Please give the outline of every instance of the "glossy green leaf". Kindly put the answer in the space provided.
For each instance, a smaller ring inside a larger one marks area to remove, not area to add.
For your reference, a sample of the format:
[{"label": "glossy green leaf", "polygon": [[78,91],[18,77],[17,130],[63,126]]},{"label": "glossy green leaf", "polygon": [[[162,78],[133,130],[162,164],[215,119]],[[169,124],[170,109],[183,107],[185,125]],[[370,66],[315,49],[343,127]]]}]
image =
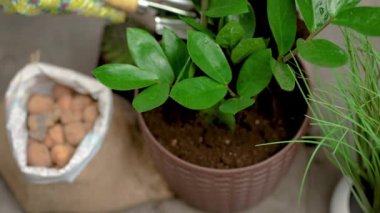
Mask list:
[{"label": "glossy green leaf", "polygon": [[296,0],[296,2],[297,4],[301,14],[307,27],[311,32],[314,31],[315,28],[314,23],[314,17],[313,4],[313,0]]},{"label": "glossy green leaf", "polygon": [[297,42],[297,47],[301,56],[306,60],[314,64],[325,67],[338,67],[343,65],[347,63],[348,57],[345,51],[335,44],[327,40],[322,39],[318,39],[309,41],[305,41],[300,38]]},{"label": "glossy green leaf", "polygon": [[245,38],[249,38],[253,37],[255,31],[256,25],[256,20],[255,13],[250,3],[248,3],[248,11],[249,12],[236,15],[231,15],[226,17],[227,22],[234,21],[238,22],[243,28],[245,32]]},{"label": "glossy green leaf", "polygon": [[222,47],[226,48],[233,47],[242,39],[245,33],[244,29],[242,27],[238,22],[234,21],[230,21],[219,31],[216,38],[216,42]]},{"label": "glossy green leaf", "polygon": [[148,71],[142,70],[134,66],[126,64],[107,64],[96,68],[93,72],[93,75],[103,84],[108,87],[112,89],[119,90],[131,90],[146,87],[158,82],[159,78],[158,78],[157,74]]},{"label": "glossy green leaf", "polygon": [[186,79],[174,85],[171,91],[170,97],[171,97],[177,102],[183,106],[195,110],[200,110],[209,108],[213,106],[223,99],[227,92],[227,90],[225,86],[207,77],[196,77],[192,78]]},{"label": "glossy green leaf", "polygon": [[270,82],[272,75],[271,62],[272,58],[270,49],[266,49],[264,50],[259,50],[254,52],[244,63],[240,71],[237,82],[237,91],[240,96],[252,97],[258,95]]},{"label": "glossy green leaf", "polygon": [[239,14],[248,12],[247,0],[209,0],[209,3],[208,8],[205,14],[210,17],[223,17],[225,16]]},{"label": "glossy green leaf", "polygon": [[130,52],[136,64],[139,68],[153,72],[157,74],[161,81],[169,84],[173,82],[174,78],[174,74],[169,62],[166,56],[158,43],[153,36],[146,31],[141,29],[135,28],[127,28],[127,39]]},{"label": "glossy green leaf", "polygon": [[241,40],[232,51],[231,54],[231,59],[234,64],[235,62],[235,64],[240,62],[247,57],[252,53],[255,51],[263,49],[267,48],[266,47],[266,43],[264,39],[262,38],[248,38]]},{"label": "glossy green leaf", "polygon": [[274,59],[272,59],[272,71],[275,78],[277,82],[281,88],[282,89],[286,91],[293,91],[295,87],[295,81],[294,70],[287,64],[281,63],[277,61]]},{"label": "glossy green leaf", "polygon": [[237,97],[239,98],[234,98],[227,100],[220,105],[219,108],[220,111],[226,113],[235,114],[253,105],[255,101],[253,98],[245,97]]},{"label": "glossy green leaf", "polygon": [[215,41],[205,34],[200,32],[190,31],[188,34],[188,40],[187,45],[190,56],[194,63],[204,72],[209,76],[215,80],[226,85],[231,81],[232,77],[232,73],[228,62],[221,48]]},{"label": "glossy green leaf", "polygon": [[190,17],[184,16],[180,16],[180,19],[186,23],[188,25],[195,30],[202,32],[213,38],[215,37],[215,34],[210,31],[205,27],[199,23],[199,22],[194,19]]},{"label": "glossy green leaf", "polygon": [[193,76],[195,72],[195,68],[191,60],[190,61],[190,57],[188,57],[188,58],[185,65],[181,70],[176,80],[176,82],[178,82],[184,79],[193,77]]},{"label": "glossy green leaf", "polygon": [[296,9],[294,0],[268,0],[267,8],[269,24],[277,45],[280,55],[285,55],[291,48],[295,40],[296,32]]},{"label": "glossy green leaf", "polygon": [[172,31],[166,28],[163,31],[162,44],[162,48],[168,59],[176,76],[178,76],[179,73],[185,64],[189,56],[185,42],[181,39]]},{"label": "glossy green leaf", "polygon": [[337,15],[333,21],[334,24],[351,28],[357,31],[366,35],[373,36],[380,36],[380,7],[357,7],[348,9],[341,12]]},{"label": "glossy green leaf", "polygon": [[153,109],[160,106],[165,103],[169,96],[170,85],[166,84],[157,84],[147,88],[140,93],[136,96],[134,98],[132,104],[135,109],[139,112],[145,112]]}]

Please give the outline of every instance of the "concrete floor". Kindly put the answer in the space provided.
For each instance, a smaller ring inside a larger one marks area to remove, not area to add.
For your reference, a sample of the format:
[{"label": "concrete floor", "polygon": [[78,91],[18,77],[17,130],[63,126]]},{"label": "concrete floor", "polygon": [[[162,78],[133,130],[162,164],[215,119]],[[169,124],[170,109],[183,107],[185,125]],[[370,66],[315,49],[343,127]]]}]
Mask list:
[{"label": "concrete floor", "polygon": [[[45,16],[28,18],[19,16],[8,16],[0,12],[0,94],[4,94],[7,86],[13,75],[30,60],[30,53],[40,49],[42,61],[74,69],[88,74],[97,64],[100,41],[104,22],[96,19],[78,17],[73,15],[57,17]],[[256,207],[244,212],[263,212],[267,213],[284,212],[311,213],[328,212],[330,197],[334,186],[339,178],[339,174],[321,153],[317,157],[312,166],[301,202],[297,204],[298,191],[305,165],[313,147],[304,147],[300,152],[291,170],[273,195]],[[173,199],[158,202],[154,201],[124,210],[123,212],[135,213],[162,212],[199,212],[177,199]],[[23,212],[17,202],[0,177],[0,213]],[[321,36],[339,41],[337,29],[329,27]],[[368,0],[364,3],[380,4],[377,0]],[[327,80],[331,78],[326,71],[322,77]]]}]

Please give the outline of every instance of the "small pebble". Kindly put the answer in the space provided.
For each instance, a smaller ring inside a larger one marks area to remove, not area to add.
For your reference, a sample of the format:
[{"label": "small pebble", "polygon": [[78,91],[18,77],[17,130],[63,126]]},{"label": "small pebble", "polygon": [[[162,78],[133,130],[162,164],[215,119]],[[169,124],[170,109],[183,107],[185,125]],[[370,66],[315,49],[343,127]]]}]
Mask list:
[{"label": "small pebble", "polygon": [[54,88],[53,91],[53,93],[54,97],[58,99],[59,98],[62,96],[67,95],[71,95],[73,92],[73,90],[66,86],[57,84]]},{"label": "small pebble", "polygon": [[52,164],[52,162],[48,148],[46,145],[38,142],[33,142],[33,141],[28,144],[28,157],[27,155],[28,161],[27,159],[28,163],[29,166],[42,167],[50,167]]},{"label": "small pebble", "polygon": [[74,151],[73,147],[69,146],[71,145],[64,144],[61,144],[54,146],[51,152],[51,158],[57,167],[61,168],[67,165],[67,164],[70,160],[72,155],[73,155]]},{"label": "small pebble", "polygon": [[85,108],[83,114],[83,120],[88,123],[94,123],[98,116],[98,111],[97,106],[96,104],[92,104],[86,107]]},{"label": "small pebble", "polygon": [[46,135],[47,128],[53,124],[49,118],[46,114],[39,114],[37,115],[33,115],[29,116],[28,120],[29,136],[34,139],[39,141],[43,141],[45,139]]},{"label": "small pebble", "polygon": [[223,141],[226,143],[224,144],[228,145],[232,142],[228,139],[227,139]]},{"label": "small pebble", "polygon": [[89,95],[77,95],[73,98],[72,103],[72,109],[75,110],[81,111],[85,109],[84,108],[92,104],[93,102]]},{"label": "small pebble", "polygon": [[66,111],[62,111],[61,114],[61,121],[64,125],[65,124],[71,123],[78,122],[82,121],[83,116],[82,112],[77,110],[73,111],[74,110],[70,110]]},{"label": "small pebble", "polygon": [[29,113],[33,114],[44,113],[51,111],[53,109],[54,103],[53,99],[51,97],[43,95],[32,95],[29,100],[28,103],[27,108]]},{"label": "small pebble", "polygon": [[63,129],[61,125],[59,124],[57,124],[49,128],[48,132],[48,136],[53,140],[54,144],[63,144],[65,142],[64,137]]},{"label": "small pebble", "polygon": [[72,100],[72,96],[69,94],[65,94],[63,95],[58,98],[57,103],[61,111],[67,111],[71,110]]},{"label": "small pebble", "polygon": [[173,139],[171,142],[172,147],[173,146],[176,146],[178,142],[177,139]]},{"label": "small pebble", "polygon": [[49,149],[53,148],[53,147],[55,144],[55,142],[51,139],[49,135],[46,135],[44,142],[44,143]]},{"label": "small pebble", "polygon": [[84,124],[81,122],[77,122],[75,123],[71,123],[64,126],[64,131],[65,137],[67,141],[70,145],[75,146],[79,145],[79,144],[87,133]]},{"label": "small pebble", "polygon": [[29,116],[27,121],[27,125],[30,130],[34,130],[40,128],[42,126],[46,126],[51,125],[53,124],[50,119],[49,119],[47,114],[37,114],[35,115],[31,115]]}]

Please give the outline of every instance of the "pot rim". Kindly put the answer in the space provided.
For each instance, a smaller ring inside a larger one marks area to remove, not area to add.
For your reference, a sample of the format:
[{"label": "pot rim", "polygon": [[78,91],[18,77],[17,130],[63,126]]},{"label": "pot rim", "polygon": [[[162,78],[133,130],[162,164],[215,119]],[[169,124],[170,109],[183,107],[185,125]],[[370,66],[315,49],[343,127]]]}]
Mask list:
[{"label": "pot rim", "polygon": [[[184,166],[190,167],[192,169],[200,171],[220,174],[245,172],[253,169],[262,167],[270,163],[274,159],[278,158],[285,153],[294,146],[298,145],[297,142],[291,143],[286,144],[286,146],[268,158],[255,164],[249,166],[237,168],[227,169],[222,169],[210,168],[201,166],[191,163],[176,156],[168,150],[160,143],[156,139],[151,132],[147,126],[145,121],[141,113],[137,113],[138,115],[138,120],[142,129],[142,131],[146,132],[149,138],[155,145],[159,150],[163,152],[167,155],[173,160],[179,163],[184,164]],[[306,115],[302,123],[302,124],[295,135],[291,140],[296,140],[300,138],[305,131],[310,121]],[[309,114],[309,108],[308,110],[306,114]]]},{"label": "pot rim", "polygon": [[342,177],[337,184],[335,188],[332,196],[330,200],[330,213],[350,213],[350,203],[351,189],[352,183],[350,179],[345,177]]}]

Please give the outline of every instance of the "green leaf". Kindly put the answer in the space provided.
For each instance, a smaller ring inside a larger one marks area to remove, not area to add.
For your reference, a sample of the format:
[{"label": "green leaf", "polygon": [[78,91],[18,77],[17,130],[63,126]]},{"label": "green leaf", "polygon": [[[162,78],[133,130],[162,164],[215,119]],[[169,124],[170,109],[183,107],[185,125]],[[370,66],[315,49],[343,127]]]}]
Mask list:
[{"label": "green leaf", "polygon": [[209,0],[209,3],[208,8],[205,14],[210,17],[223,17],[225,16],[239,14],[248,12],[247,1],[248,0]]},{"label": "green leaf", "polygon": [[215,41],[205,34],[200,32],[190,31],[188,34],[188,40],[187,45],[190,56],[194,63],[204,72],[209,76],[215,80],[226,85],[232,80],[232,73],[228,62],[221,48]]},{"label": "green leaf", "polygon": [[185,65],[181,70],[176,80],[176,82],[179,82],[180,80],[188,78],[193,77],[194,73],[195,73],[195,69],[193,64],[190,59],[190,57],[188,57],[188,58]]},{"label": "green leaf", "polygon": [[335,44],[327,40],[322,39],[318,39],[309,41],[305,41],[300,38],[297,42],[297,47],[299,50],[300,54],[303,58],[311,63],[321,66],[326,67],[338,67],[346,64],[348,59],[347,55],[345,51]]},{"label": "green leaf", "polygon": [[341,11],[355,7],[361,0],[329,0],[328,3],[328,8],[329,14],[333,17],[334,17]]},{"label": "green leaf", "polygon": [[136,96],[134,98],[132,104],[135,109],[139,112],[145,112],[153,109],[160,106],[164,103],[165,103],[169,96],[170,85],[166,84],[157,84],[152,86],[151,86],[144,90]]},{"label": "green leaf", "polygon": [[373,36],[380,36],[380,7],[357,7],[348,9],[341,12],[337,15],[333,21],[334,24],[351,28],[357,31],[366,35]]},{"label": "green leaf", "polygon": [[179,73],[185,64],[189,56],[185,42],[181,39],[172,31],[166,28],[163,31],[162,44],[162,48],[168,59],[176,76],[178,76]]},{"label": "green leaf", "polygon": [[313,0],[296,0],[296,2],[299,8],[301,14],[307,27],[311,32],[314,31],[315,27],[314,24],[314,17],[313,4]]},{"label": "green leaf", "polygon": [[240,62],[247,57],[252,53],[255,51],[263,49],[265,49],[267,45],[266,46],[266,41],[262,38],[247,38],[242,40],[241,40],[233,50],[232,49],[231,55],[231,59],[234,64],[235,62],[235,64]]},{"label": "green leaf", "polygon": [[219,108],[220,111],[226,113],[235,114],[253,105],[255,101],[253,98],[245,97],[241,97],[237,98],[233,98],[226,101],[221,104]]},{"label": "green leaf", "polygon": [[278,49],[280,55],[285,55],[291,48],[295,40],[296,32],[296,11],[295,4],[294,0],[268,0],[267,8],[269,24],[277,45]]},{"label": "green leaf", "polygon": [[188,25],[195,30],[202,32],[213,38],[215,37],[215,34],[210,31],[205,27],[199,23],[199,22],[194,19],[190,17],[184,16],[179,16],[181,20],[185,22]]},{"label": "green leaf", "polygon": [[256,26],[256,19],[254,11],[250,3],[248,3],[248,10],[250,10],[246,13],[241,14],[237,15],[231,15],[226,17],[227,21],[227,22],[234,21],[238,22],[244,29],[245,33],[245,38],[251,38],[254,34]]},{"label": "green leaf", "polygon": [[286,91],[293,91],[295,87],[295,81],[294,70],[287,64],[281,63],[277,61],[274,59],[272,59],[272,71],[275,78],[277,82],[281,88],[282,89]]},{"label": "green leaf", "polygon": [[197,77],[186,79],[174,85],[171,92],[170,96],[177,102],[185,107],[195,110],[200,110],[209,108],[213,106],[223,99],[227,92],[227,90],[225,86],[207,77]]},{"label": "green leaf", "polygon": [[230,47],[234,47],[242,38],[244,36],[245,32],[241,25],[238,22],[234,21],[230,21],[232,22],[228,22],[218,33],[216,38],[216,42],[222,47],[226,48]]},{"label": "green leaf", "polygon": [[159,79],[157,74],[148,71],[142,70],[134,66],[126,64],[107,64],[96,68],[93,72],[93,75],[103,84],[108,87],[112,89],[119,90],[131,90],[145,87],[155,84]]},{"label": "green leaf", "polygon": [[146,31],[141,29],[135,28],[127,28],[127,39],[130,52],[137,66],[142,69],[150,71],[156,73],[161,80],[166,83],[171,84],[174,79],[174,74],[169,62],[166,56],[157,41]]},{"label": "green leaf", "polygon": [[237,82],[237,90],[239,95],[242,96],[252,97],[259,94],[269,83],[271,79],[272,75],[271,62],[272,58],[270,49],[266,49],[264,50],[259,50],[254,52],[244,63],[240,71]]}]

